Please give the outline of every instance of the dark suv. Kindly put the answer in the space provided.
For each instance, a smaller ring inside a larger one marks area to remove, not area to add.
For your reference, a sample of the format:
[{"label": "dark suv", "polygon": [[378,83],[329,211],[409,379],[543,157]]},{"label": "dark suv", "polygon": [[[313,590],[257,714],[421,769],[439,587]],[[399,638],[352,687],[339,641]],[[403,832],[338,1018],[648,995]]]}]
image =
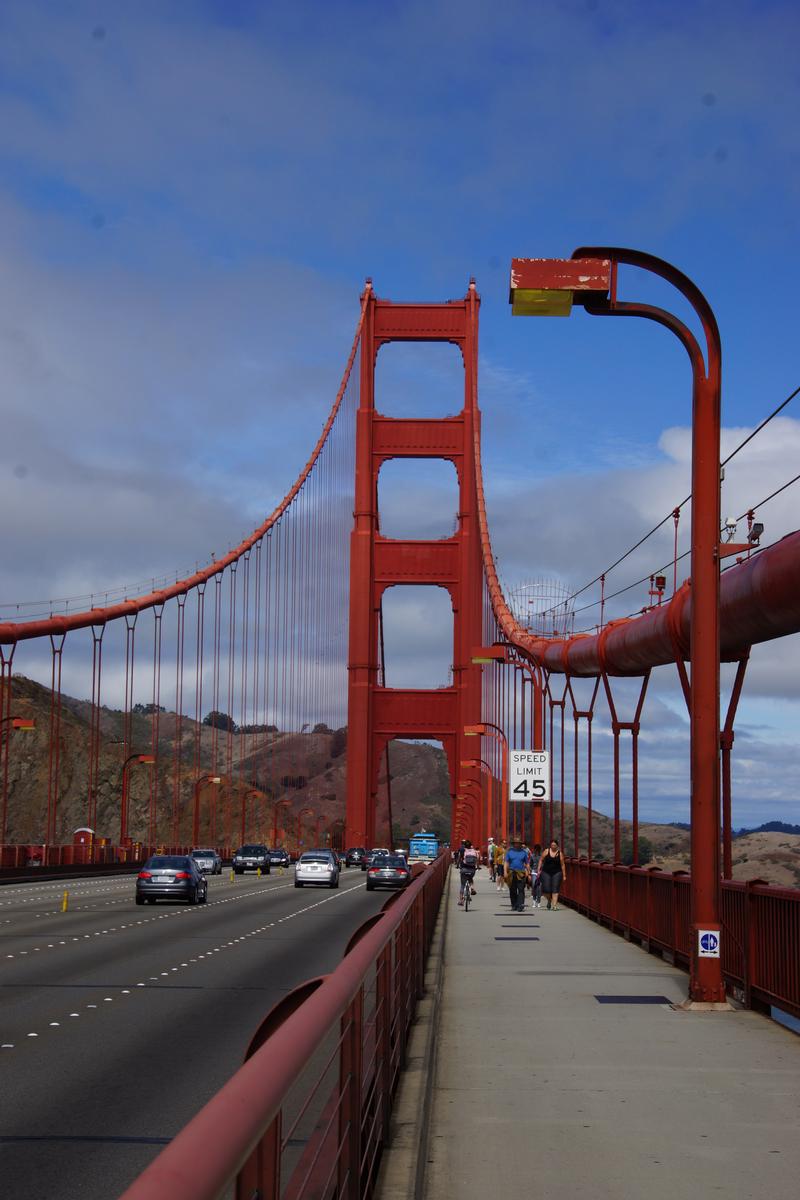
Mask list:
[{"label": "dark suv", "polygon": [[366,856],[366,847],[353,847],[346,850],[344,860],[346,867],[355,866],[361,866]]},{"label": "dark suv", "polygon": [[248,844],[238,848],[233,857],[232,864],[235,875],[241,874],[248,870],[257,871],[260,867],[262,874],[270,874],[270,854],[268,848],[262,844]]}]

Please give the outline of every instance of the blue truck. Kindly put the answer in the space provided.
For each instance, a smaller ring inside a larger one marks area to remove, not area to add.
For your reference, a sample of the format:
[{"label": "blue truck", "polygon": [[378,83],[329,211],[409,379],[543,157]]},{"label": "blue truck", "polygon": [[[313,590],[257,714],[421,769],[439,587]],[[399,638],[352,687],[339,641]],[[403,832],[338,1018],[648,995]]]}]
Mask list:
[{"label": "blue truck", "polygon": [[438,835],[434,832],[422,830],[409,838],[409,862],[421,861],[426,862],[432,861],[439,855],[439,842]]}]

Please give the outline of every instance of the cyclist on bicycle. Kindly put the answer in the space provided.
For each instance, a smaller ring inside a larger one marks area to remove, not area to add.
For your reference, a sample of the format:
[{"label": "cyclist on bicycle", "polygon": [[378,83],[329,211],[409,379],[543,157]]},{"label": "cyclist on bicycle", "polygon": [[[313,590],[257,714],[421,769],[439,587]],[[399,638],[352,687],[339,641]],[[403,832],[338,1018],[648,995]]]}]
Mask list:
[{"label": "cyclist on bicycle", "polygon": [[473,895],[475,894],[475,888],[471,885],[479,864],[479,853],[469,840],[465,840],[461,848],[459,867],[461,883],[458,904],[462,906],[464,902],[465,888],[470,888]]}]

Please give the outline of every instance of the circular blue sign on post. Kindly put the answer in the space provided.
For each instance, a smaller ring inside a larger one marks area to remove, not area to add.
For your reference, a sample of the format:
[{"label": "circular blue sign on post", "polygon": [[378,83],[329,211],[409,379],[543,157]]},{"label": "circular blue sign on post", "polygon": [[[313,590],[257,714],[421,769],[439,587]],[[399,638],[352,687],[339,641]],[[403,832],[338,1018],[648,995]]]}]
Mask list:
[{"label": "circular blue sign on post", "polygon": [[711,932],[706,932],[701,936],[700,943],[702,950],[708,953],[713,953],[718,949],[719,943],[719,939],[717,935]]}]

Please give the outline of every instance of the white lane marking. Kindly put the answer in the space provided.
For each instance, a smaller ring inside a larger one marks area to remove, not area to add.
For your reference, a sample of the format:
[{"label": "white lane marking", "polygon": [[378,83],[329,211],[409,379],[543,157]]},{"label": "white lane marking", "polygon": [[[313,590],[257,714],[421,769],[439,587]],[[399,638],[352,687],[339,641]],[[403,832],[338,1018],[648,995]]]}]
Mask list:
[{"label": "white lane marking", "polygon": [[[351,893],[362,890],[364,884],[360,883],[352,887],[343,889],[313,904],[309,905],[274,922],[270,922],[254,929],[243,935],[218,947],[215,947],[196,958],[191,958],[189,962],[194,963],[215,953],[241,943],[279,924],[297,917]],[[159,976],[150,976],[151,981],[159,982],[160,978],[168,977],[169,973],[177,971],[178,967],[171,967],[169,971],[162,971]],[[15,1049],[15,1043],[2,1043],[0,1049]],[[89,1002],[85,1006],[87,1010],[98,1009],[98,1004]],[[60,1028],[60,1021],[50,1021],[49,1028]],[[69,1018],[76,1018],[80,1017],[80,1012],[69,1012]],[[121,989],[120,994],[127,995],[131,994],[130,988]],[[38,1038],[38,1032],[29,1032],[27,1038]],[[113,1002],[113,997],[105,996],[103,1002]],[[148,985],[142,981],[135,985],[140,988]],[[181,963],[180,966],[188,966],[188,963]]]},{"label": "white lane marking", "polygon": [[[252,890],[240,891],[237,895],[211,901],[203,906],[178,909],[135,921],[137,926],[151,923],[155,920],[160,920],[189,915],[190,911],[196,915],[222,904],[249,899],[255,897],[267,897],[281,890],[285,890],[294,885],[277,883],[268,883],[255,886]],[[125,928],[134,928],[132,924],[70,937],[73,943],[119,931]],[[29,950],[18,950],[17,955],[27,955]],[[49,943],[46,948],[55,948],[56,943]],[[13,959],[15,954],[7,954],[7,959]],[[66,941],[60,940],[57,945],[65,945]],[[40,946],[33,948],[40,951]],[[62,916],[59,910],[57,915]]]}]

